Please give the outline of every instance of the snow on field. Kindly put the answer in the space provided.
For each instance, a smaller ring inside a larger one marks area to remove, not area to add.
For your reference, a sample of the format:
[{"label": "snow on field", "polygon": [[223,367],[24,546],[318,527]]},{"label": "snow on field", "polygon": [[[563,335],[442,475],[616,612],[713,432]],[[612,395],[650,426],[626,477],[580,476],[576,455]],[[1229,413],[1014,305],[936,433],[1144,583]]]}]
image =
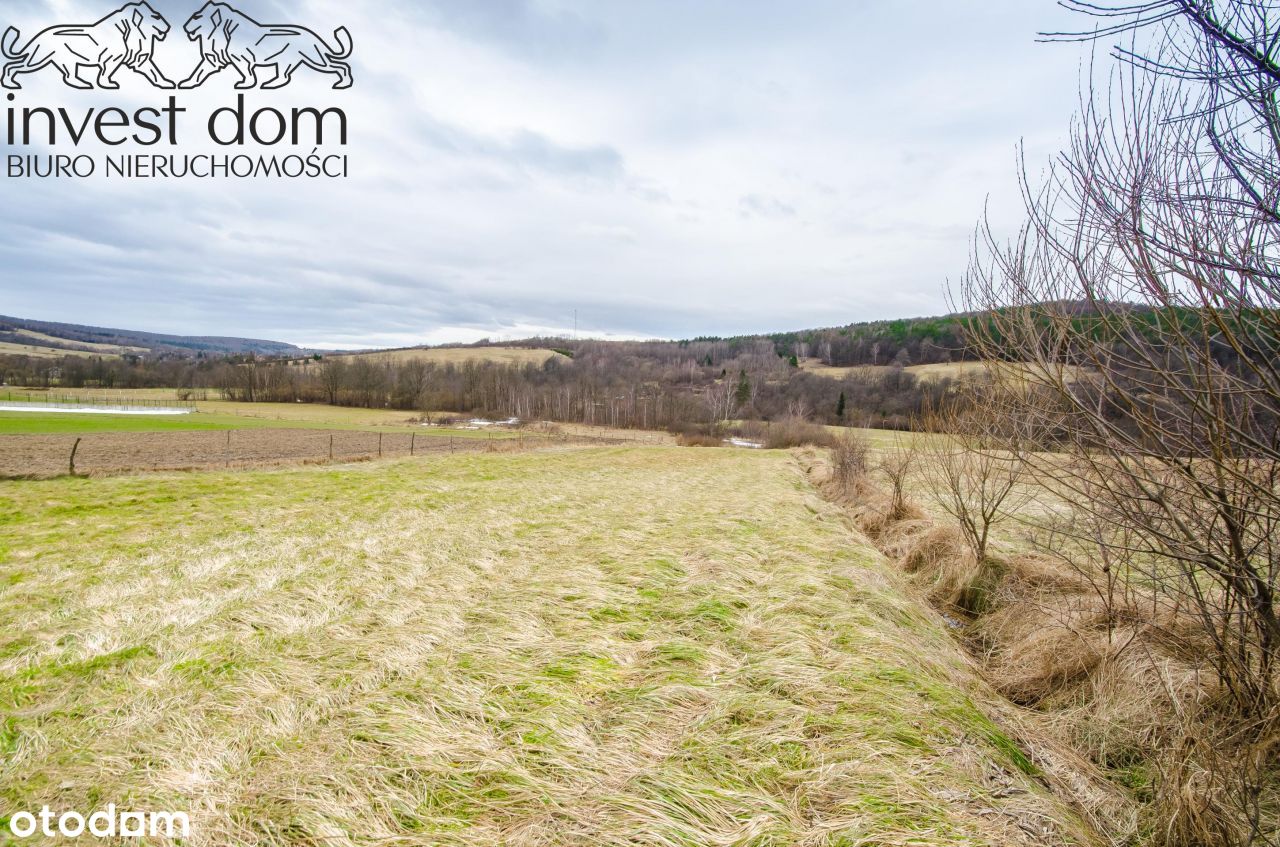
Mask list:
[{"label": "snow on field", "polygon": [[731,437],[725,441],[732,446],[741,448],[754,449],[763,449],[763,444],[758,442],[746,440],[741,438]]},{"label": "snow on field", "polygon": [[192,410],[188,409],[176,409],[154,408],[138,409],[102,407],[89,407],[71,406],[59,404],[6,404],[0,403],[0,412],[26,412],[80,414],[155,416],[177,416],[191,414]]}]

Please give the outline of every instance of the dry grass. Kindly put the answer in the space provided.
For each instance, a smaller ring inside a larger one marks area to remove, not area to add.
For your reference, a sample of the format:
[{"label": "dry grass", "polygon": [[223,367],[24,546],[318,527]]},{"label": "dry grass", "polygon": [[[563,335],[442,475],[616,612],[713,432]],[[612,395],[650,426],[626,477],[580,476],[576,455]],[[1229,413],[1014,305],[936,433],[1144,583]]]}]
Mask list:
[{"label": "dry grass", "polygon": [[[1005,375],[1020,379],[1025,372],[1024,365],[1011,363],[962,361],[908,366],[903,369],[922,380],[980,378],[987,374],[990,369],[997,368]],[[819,359],[805,359],[800,364],[801,369],[814,374],[838,380],[842,380],[851,375],[872,375],[890,370],[892,365],[867,365],[843,367],[825,365]],[[1073,371],[1068,373],[1067,379],[1072,382],[1079,377]]]},{"label": "dry grass", "polygon": [[378,463],[340,468],[8,484],[0,504],[0,807],[91,810],[110,802],[192,811],[195,845],[1048,845],[1088,841],[1074,814],[1046,794],[1024,752],[977,707],[989,699],[934,615],[907,597],[901,577],[846,530],[839,508],[818,498],[783,452],[611,449]]},{"label": "dry grass", "polygon": [[[910,366],[903,369],[922,379],[957,378],[982,375],[986,370],[987,364],[983,362],[964,362],[940,363]],[[801,369],[814,374],[840,380],[852,375],[881,373],[890,370],[890,365],[867,365],[843,367],[825,365],[818,359],[809,358],[800,362]]]},{"label": "dry grass", "polygon": [[56,346],[61,345],[100,354],[106,354],[119,355],[128,353],[137,354],[146,354],[150,348],[113,344],[82,341],[62,338],[26,329],[17,329],[14,334],[31,339],[36,343],[51,343]]},{"label": "dry grass", "polygon": [[28,343],[0,342],[0,354],[29,356],[36,358],[61,358],[69,356],[84,358],[118,359],[124,353],[146,353],[148,349],[144,348],[90,342],[74,341],[24,329],[14,330],[15,335],[28,340]]},{"label": "dry grass", "polygon": [[835,444],[836,438],[828,427],[817,424],[800,417],[789,416],[772,422],[747,421],[734,428],[736,434],[749,440],[761,442],[766,449],[783,449],[806,446],[831,446]]},{"label": "dry grass", "polygon": [[676,435],[676,443],[682,447],[690,447],[719,448],[725,446],[724,439],[718,436],[703,433],[693,432],[684,432]]},{"label": "dry grass", "polygon": [[418,413],[400,410],[359,408],[300,403],[255,403],[213,400],[197,402],[199,412],[224,416],[228,415],[252,419],[306,422],[330,425],[357,426],[385,426],[408,427],[417,426]]},{"label": "dry grass", "polygon": [[574,437],[615,439],[622,441],[653,445],[674,445],[677,441],[673,434],[663,431],[628,429],[606,426],[597,426],[565,422],[532,422],[526,428],[527,432]]},{"label": "dry grass", "polygon": [[[958,616],[956,633],[981,662],[984,675],[1006,698],[1037,710],[1004,712],[1009,723],[1020,726],[1050,781],[1116,843],[1187,847],[1273,843],[1280,834],[1280,794],[1275,764],[1280,753],[1280,715],[1270,727],[1251,727],[1244,733],[1223,706],[1202,628],[1182,610],[1135,586],[1112,582],[1086,549],[1062,548],[1049,555],[1034,552],[1048,527],[1071,514],[1071,504],[1046,493],[1019,506],[1017,523],[999,529],[990,560],[980,565],[942,508],[930,514],[916,505],[896,521],[891,515],[892,494],[865,483],[853,497],[844,496],[837,485],[823,489],[847,508],[858,526],[909,574],[933,605]],[[918,478],[929,470],[916,467],[912,489],[917,496],[928,490]],[[876,442],[880,453],[892,457],[896,439]],[[819,460],[811,471],[819,481],[832,472]],[[1250,781],[1263,789],[1248,800],[1241,787]],[[1249,817],[1253,816],[1260,830],[1251,834]]]},{"label": "dry grass", "polygon": [[66,357],[116,359],[119,355],[101,353],[85,350],[61,349],[39,344],[22,344],[0,341],[0,355],[11,355],[45,359],[59,359]]}]

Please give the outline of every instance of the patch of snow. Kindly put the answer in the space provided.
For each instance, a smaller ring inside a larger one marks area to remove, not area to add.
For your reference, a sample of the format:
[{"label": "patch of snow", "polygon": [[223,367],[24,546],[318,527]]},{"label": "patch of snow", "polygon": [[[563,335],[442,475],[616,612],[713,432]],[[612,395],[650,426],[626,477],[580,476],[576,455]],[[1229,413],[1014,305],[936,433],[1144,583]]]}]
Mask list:
[{"label": "patch of snow", "polygon": [[763,444],[759,442],[751,441],[739,438],[732,437],[725,440],[725,443],[730,444],[731,446],[748,449],[763,449]]}]

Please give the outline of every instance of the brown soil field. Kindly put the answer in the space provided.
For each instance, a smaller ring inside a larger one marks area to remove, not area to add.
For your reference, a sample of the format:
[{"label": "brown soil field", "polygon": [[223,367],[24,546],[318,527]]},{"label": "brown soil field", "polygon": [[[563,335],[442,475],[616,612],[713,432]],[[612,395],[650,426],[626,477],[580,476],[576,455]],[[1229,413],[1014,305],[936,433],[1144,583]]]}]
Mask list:
[{"label": "brown soil field", "polygon": [[[77,474],[112,474],[136,471],[153,471],[235,467],[256,467],[264,465],[329,461],[331,437],[333,462],[378,459],[380,438],[382,457],[408,456],[412,447],[415,454],[514,450],[562,444],[566,442],[544,438],[481,439],[440,436],[313,429],[254,429],[227,431],[89,434],[82,436],[75,460]],[[66,474],[76,435],[0,435],[0,478],[47,478]]]}]

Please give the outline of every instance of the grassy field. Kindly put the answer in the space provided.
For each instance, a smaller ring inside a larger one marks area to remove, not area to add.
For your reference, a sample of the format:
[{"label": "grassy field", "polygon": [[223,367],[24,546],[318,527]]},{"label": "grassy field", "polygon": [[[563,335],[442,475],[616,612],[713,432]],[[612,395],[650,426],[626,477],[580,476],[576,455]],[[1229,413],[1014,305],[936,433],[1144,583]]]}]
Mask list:
[{"label": "grassy field", "polygon": [[341,415],[308,417],[260,417],[241,414],[199,412],[188,415],[167,417],[157,416],[104,415],[22,412],[0,412],[0,435],[70,434],[120,432],[214,431],[268,428],[408,433],[417,432],[425,436],[489,439],[506,439],[518,437],[514,431],[494,428],[490,430],[473,430],[445,427],[427,428],[413,425],[406,419],[378,424],[375,417]]},{"label": "grassy field", "polygon": [[197,412],[180,416],[113,415],[26,412],[0,412],[0,434],[70,434],[104,432],[158,432],[272,428],[350,430],[376,432],[418,432],[425,435],[492,439],[517,437],[514,431],[498,428],[480,430],[451,427],[424,427],[414,421],[415,415],[409,412],[378,409],[361,409],[313,404],[209,402],[197,403]]},{"label": "grassy field", "polygon": [[119,355],[128,353],[139,354],[145,354],[149,352],[148,348],[142,347],[74,340],[54,336],[27,329],[17,329],[14,334],[27,338],[38,344],[45,343],[56,347],[70,347],[99,354],[112,355]]},{"label": "grassy field", "polygon": [[[988,366],[982,362],[952,362],[910,366],[903,369],[922,379],[936,379],[944,377],[957,378],[982,374]],[[887,370],[891,366],[884,365],[876,366],[868,365],[845,367],[827,366],[817,359],[805,359],[799,365],[805,371],[834,379],[843,379],[852,374],[870,374]]]},{"label": "grassy field", "polygon": [[36,343],[28,344],[23,344],[5,341],[0,341],[0,355],[6,355],[27,356],[35,358],[47,359],[61,358],[67,356],[86,358],[118,358],[118,356],[82,350],[59,349]]},{"label": "grassy field", "polygon": [[109,802],[192,812],[194,845],[965,845],[1074,844],[1072,816],[1045,794],[1020,748],[983,714],[986,693],[937,617],[907,595],[901,577],[848,529],[841,510],[819,498],[786,452],[616,448],[386,462],[334,468],[16,483],[0,491],[0,809],[95,809]]},{"label": "grassy field", "polygon": [[217,430],[236,428],[228,424],[234,420],[212,415],[192,415],[168,417],[21,412],[0,412],[0,435],[74,434],[104,432],[161,432]]},{"label": "grassy field", "polygon": [[147,353],[145,348],[75,341],[60,338],[25,329],[17,329],[14,334],[24,339],[23,343],[7,342],[0,342],[0,354],[21,355],[37,358],[61,358],[67,356],[94,358],[117,359],[124,353]]}]

